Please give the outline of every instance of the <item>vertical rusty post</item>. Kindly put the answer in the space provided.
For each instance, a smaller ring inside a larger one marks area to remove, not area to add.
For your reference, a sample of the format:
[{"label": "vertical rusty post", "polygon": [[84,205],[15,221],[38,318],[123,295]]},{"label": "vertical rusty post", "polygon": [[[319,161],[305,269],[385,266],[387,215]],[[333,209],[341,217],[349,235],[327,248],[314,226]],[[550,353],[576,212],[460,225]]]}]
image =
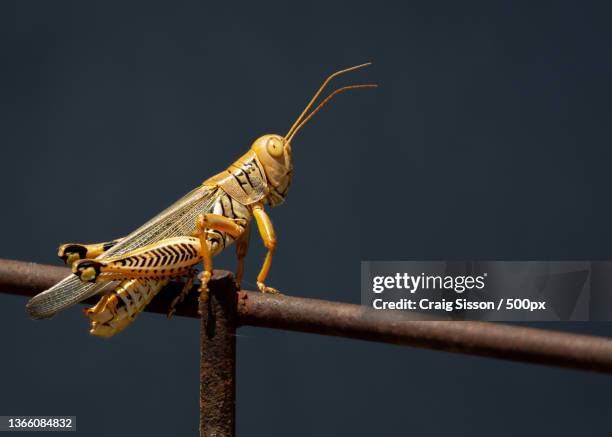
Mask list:
[{"label": "vertical rusty post", "polygon": [[200,303],[201,324],[200,342],[200,437],[233,437],[235,433],[235,377],[236,367],[235,363],[236,353],[237,290],[232,275],[227,272],[215,272],[210,283],[210,291],[208,303]]}]

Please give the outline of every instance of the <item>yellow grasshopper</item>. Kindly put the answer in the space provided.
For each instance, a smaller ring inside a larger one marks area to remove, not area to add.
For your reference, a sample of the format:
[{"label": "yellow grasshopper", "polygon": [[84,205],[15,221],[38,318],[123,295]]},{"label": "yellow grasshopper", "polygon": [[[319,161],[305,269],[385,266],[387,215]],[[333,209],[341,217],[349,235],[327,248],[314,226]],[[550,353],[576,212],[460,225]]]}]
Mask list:
[{"label": "yellow grasshopper", "polygon": [[377,87],[373,84],[347,86],[336,89],[311,110],[320,95],[331,80],[340,75],[371,65],[366,63],[335,72],[325,80],[285,136],[267,134],[256,139],[249,150],[224,171],[210,178],[126,237],[109,242],[93,244],[62,244],[57,253],[72,269],[73,273],[49,289],[32,298],[27,305],[27,310],[32,318],[49,318],[59,311],[97,294],[103,294],[95,306],[84,311],[91,320],[90,334],[109,337],[119,332],[129,325],[159,291],[172,279],[187,278],[183,291],[173,300],[169,315],[173,315],[175,306],[192,287],[196,264],[203,262],[203,270],[200,275],[200,299],[206,299],[212,271],[212,258],[235,241],[238,262],[236,280],[239,287],[243,276],[245,258],[249,242],[251,217],[254,218],[267,251],[265,259],[257,278],[257,287],[263,293],[278,293],[275,289],[264,284],[276,249],[276,237],[272,223],[264,209],[264,205],[277,206],[284,201],[293,173],[291,143],[297,132],[328,102],[337,94],[351,89]]}]

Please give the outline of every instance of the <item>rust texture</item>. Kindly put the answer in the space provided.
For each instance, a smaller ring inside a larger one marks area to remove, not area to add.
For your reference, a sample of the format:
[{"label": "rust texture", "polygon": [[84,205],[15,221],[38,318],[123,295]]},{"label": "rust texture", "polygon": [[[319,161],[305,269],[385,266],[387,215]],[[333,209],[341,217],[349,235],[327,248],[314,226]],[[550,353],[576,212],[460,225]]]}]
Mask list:
[{"label": "rust texture", "polygon": [[[497,323],[473,322],[423,321],[419,320],[409,321],[389,317],[386,313],[367,310],[357,305],[285,296],[263,295],[257,292],[240,291],[238,299],[238,324],[338,336],[461,353],[608,373],[612,373],[612,339]],[[31,296],[47,288],[68,273],[68,269],[17,261],[0,260],[0,292],[4,292]],[[182,284],[169,284],[145,310],[166,313],[173,297]],[[191,293],[188,299],[176,309],[178,315],[197,317],[197,293]],[[210,288],[223,274],[217,271]]]},{"label": "rust texture", "polygon": [[28,262],[0,259],[0,292],[22,295],[31,297],[43,291],[56,283],[71,272],[66,268]]},{"label": "rust texture", "polygon": [[235,389],[236,367],[235,363],[236,355],[236,303],[237,291],[233,277],[229,272],[222,272],[216,271],[210,284],[210,295],[208,301],[199,303],[199,311],[201,315],[200,334],[200,437],[232,437],[235,433]]},{"label": "rust texture", "polygon": [[496,323],[463,321],[411,321],[390,316],[384,312],[367,309],[362,306],[295,297],[273,296],[241,291],[239,295],[238,314],[240,324],[344,337],[453,352],[608,373],[612,373],[612,339]]}]

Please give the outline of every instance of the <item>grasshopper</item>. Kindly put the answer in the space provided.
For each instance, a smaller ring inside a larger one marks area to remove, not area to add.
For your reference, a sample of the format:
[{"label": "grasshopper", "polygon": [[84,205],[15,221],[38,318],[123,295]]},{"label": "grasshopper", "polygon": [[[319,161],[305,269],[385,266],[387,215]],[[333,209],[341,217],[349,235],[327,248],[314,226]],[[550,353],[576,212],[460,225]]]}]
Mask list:
[{"label": "grasshopper", "polygon": [[186,279],[183,289],[170,305],[169,317],[173,314],[176,306],[192,288],[198,263],[202,263],[199,291],[201,300],[207,300],[208,284],[212,274],[212,258],[235,242],[237,261],[236,282],[239,288],[244,272],[244,261],[248,248],[252,217],[268,252],[257,277],[257,288],[264,293],[279,293],[276,289],[265,285],[277,244],[274,228],[263,206],[274,207],[283,203],[293,176],[291,142],[299,130],[327,103],[339,93],[353,89],[377,87],[373,84],[352,85],[338,88],[312,109],[317,100],[330,81],[338,76],[371,65],[366,63],[335,72],[324,81],[285,136],[267,134],[256,139],[249,150],[225,170],[208,179],[126,237],[103,243],[89,244],[61,244],[57,253],[71,269],[73,273],[47,290],[33,297],[27,305],[27,310],[32,318],[47,318],[68,307],[95,295],[102,294],[98,303],[84,311],[91,321],[90,333],[97,336],[109,337],[125,329],[155,296],[171,280]]}]

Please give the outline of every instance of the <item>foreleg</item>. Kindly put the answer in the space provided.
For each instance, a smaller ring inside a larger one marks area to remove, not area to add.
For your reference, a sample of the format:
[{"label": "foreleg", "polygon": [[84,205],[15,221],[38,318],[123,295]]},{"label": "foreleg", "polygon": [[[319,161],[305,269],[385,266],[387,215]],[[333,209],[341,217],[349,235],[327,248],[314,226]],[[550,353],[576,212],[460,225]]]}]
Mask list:
[{"label": "foreleg", "polygon": [[264,293],[278,293],[278,290],[267,286],[264,283],[269,272],[276,247],[277,242],[275,232],[271,221],[269,217],[265,212],[261,204],[255,204],[252,209],[258,228],[260,234],[263,240],[265,246],[268,250],[262,267],[257,278],[257,285],[260,291]]}]

